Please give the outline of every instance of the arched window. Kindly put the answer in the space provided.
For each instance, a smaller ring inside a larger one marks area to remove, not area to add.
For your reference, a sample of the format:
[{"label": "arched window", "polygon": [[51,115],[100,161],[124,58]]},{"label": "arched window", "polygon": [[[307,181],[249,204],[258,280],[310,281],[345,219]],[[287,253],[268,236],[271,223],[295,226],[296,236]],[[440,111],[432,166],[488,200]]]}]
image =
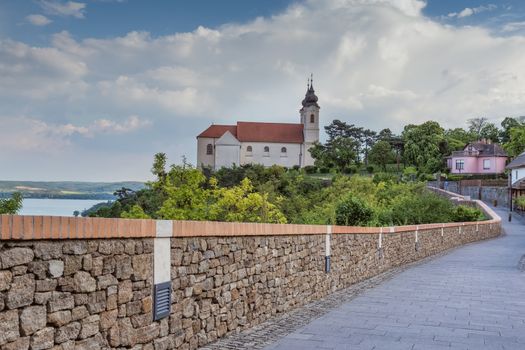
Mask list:
[{"label": "arched window", "polygon": [[286,147],[282,147],[281,149],[281,153],[286,153],[287,152],[287,148]]},{"label": "arched window", "polygon": [[315,123],[315,116],[316,115],[312,114],[311,113],[310,120],[311,123]]},{"label": "arched window", "polygon": [[247,146],[247,152],[252,152],[252,146]]},{"label": "arched window", "polygon": [[213,153],[213,145],[211,144],[207,144],[206,153],[208,155],[212,155]]},{"label": "arched window", "polygon": [[269,147],[267,146],[264,147],[264,152],[268,153],[269,151]]}]

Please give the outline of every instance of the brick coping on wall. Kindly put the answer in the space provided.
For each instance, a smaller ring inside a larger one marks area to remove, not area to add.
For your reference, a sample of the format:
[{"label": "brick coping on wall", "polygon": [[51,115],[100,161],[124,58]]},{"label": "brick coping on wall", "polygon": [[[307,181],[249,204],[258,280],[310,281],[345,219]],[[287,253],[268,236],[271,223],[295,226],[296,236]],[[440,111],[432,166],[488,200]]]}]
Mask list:
[{"label": "brick coping on wall", "polygon": [[[490,219],[485,221],[452,223],[442,223],[385,227],[367,227],[324,225],[274,224],[258,223],[243,223],[200,221],[187,221],[171,220],[171,237],[244,236],[306,235],[331,233],[336,234],[384,234],[400,232],[427,230],[439,228],[478,225],[486,225],[499,224],[502,220],[495,212],[484,203],[478,200],[470,200],[458,194],[431,187],[431,190],[461,203],[463,201],[473,203],[485,213]],[[33,240],[117,238],[140,238],[157,237],[157,226],[161,220],[166,224],[166,220],[105,218],[96,218],[44,216],[10,215],[0,215],[0,240]]]}]

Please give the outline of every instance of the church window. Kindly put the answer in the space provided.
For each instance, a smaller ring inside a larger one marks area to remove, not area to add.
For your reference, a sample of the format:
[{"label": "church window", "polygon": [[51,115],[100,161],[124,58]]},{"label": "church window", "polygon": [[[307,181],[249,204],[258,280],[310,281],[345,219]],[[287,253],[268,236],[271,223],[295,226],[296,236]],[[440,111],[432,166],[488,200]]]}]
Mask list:
[{"label": "church window", "polygon": [[213,145],[211,144],[207,144],[206,153],[208,155],[212,155],[213,153]]},{"label": "church window", "polygon": [[312,114],[311,113],[310,120],[311,123],[315,123],[315,116],[316,115]]},{"label": "church window", "polygon": [[247,146],[247,152],[252,152],[252,146]]},{"label": "church window", "polygon": [[287,152],[287,148],[286,147],[282,147],[281,149],[281,153],[286,153]]},{"label": "church window", "polygon": [[267,146],[264,147],[264,152],[268,153],[269,151],[269,147]]}]

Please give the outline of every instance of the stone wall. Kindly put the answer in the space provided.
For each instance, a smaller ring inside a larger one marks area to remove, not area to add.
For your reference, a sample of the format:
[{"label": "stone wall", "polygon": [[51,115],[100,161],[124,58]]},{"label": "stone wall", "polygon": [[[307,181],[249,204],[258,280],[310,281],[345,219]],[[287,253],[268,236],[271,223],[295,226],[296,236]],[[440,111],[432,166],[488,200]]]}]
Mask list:
[{"label": "stone wall", "polygon": [[[282,313],[387,270],[466,243],[500,235],[500,220],[490,209],[484,208],[493,219],[484,222],[377,228],[333,227],[322,226],[173,222],[172,235],[169,239],[172,295],[170,316],[153,322],[154,237],[126,238],[125,230],[117,232],[119,239],[107,238],[61,239],[3,239],[0,243],[0,349],[7,349],[156,349],[195,349],[226,335],[258,324],[278,313]],[[0,232],[5,232],[6,221],[12,229],[12,217],[3,216],[0,220]],[[325,256],[331,252],[331,271],[326,273]]]}]

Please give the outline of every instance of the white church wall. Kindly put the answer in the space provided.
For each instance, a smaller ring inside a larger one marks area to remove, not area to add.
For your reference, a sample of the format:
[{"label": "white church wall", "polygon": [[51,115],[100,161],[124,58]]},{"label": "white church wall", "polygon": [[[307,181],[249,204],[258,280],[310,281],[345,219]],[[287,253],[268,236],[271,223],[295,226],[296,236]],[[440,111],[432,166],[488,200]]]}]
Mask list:
[{"label": "white church wall", "polygon": [[231,167],[234,165],[239,165],[240,155],[240,145],[221,145],[217,144],[216,148],[215,169],[219,169],[223,167]]},{"label": "white church wall", "polygon": [[[240,160],[241,164],[246,164],[250,163],[255,164],[260,164],[267,166],[278,165],[291,168],[296,165],[300,165],[301,144],[291,143],[252,142],[242,142],[241,149]],[[265,154],[264,149],[265,145],[269,147],[269,152]],[[281,151],[282,147],[285,147],[287,152],[284,155]],[[248,145],[252,147],[252,153],[247,152]]]},{"label": "white church wall", "polygon": [[[197,162],[196,167],[208,166],[213,167],[215,163],[215,138],[197,138]],[[207,153],[207,144],[211,144],[213,148],[213,154],[209,155]]]}]

